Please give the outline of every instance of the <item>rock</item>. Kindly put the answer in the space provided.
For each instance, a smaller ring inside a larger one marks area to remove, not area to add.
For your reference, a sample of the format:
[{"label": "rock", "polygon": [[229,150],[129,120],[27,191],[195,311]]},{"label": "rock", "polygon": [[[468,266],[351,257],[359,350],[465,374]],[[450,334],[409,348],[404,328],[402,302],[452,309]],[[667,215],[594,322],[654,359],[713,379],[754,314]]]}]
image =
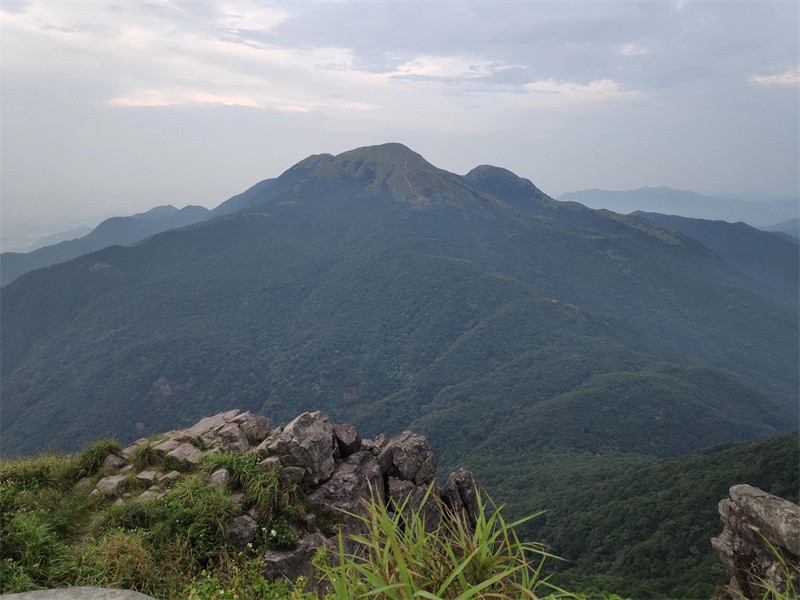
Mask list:
[{"label": "rock", "polygon": [[306,577],[313,586],[316,575],[316,570],[311,562],[317,551],[321,548],[329,545],[325,536],[320,533],[314,533],[301,539],[294,550],[286,551],[269,550],[263,555],[264,571],[265,576],[270,579],[285,578],[294,581],[301,576]]},{"label": "rock", "polygon": [[[331,511],[337,511],[341,510],[359,514],[362,510],[361,499],[368,499],[374,494],[382,498],[383,494],[383,480],[379,462],[370,452],[362,451],[348,457],[329,480],[322,484],[309,494],[308,498],[311,502]],[[361,530],[363,524],[356,518],[344,514],[344,520],[351,532]]]},{"label": "rock", "polygon": [[245,411],[247,412],[241,413],[229,421],[229,423],[241,424],[246,422],[252,419],[255,415],[249,411]]},{"label": "rock", "polygon": [[163,493],[153,489],[148,489],[138,496],[138,500],[145,501],[154,499],[162,497],[164,495]]},{"label": "rock", "polygon": [[296,467],[292,466],[281,469],[281,473],[288,481],[300,484],[302,483],[304,478],[306,475],[306,470],[302,467]]},{"label": "rock", "polygon": [[154,447],[155,450],[162,454],[166,454],[179,447],[182,444],[176,440],[172,439],[167,439]]},{"label": "rock", "polygon": [[223,488],[227,487],[231,479],[231,473],[228,469],[224,468],[220,468],[212,473],[209,477],[209,483],[217,487]]},{"label": "rock", "polygon": [[130,460],[133,453],[138,447],[144,445],[148,443],[148,440],[145,438],[140,438],[119,452],[125,459]]},{"label": "rock", "polygon": [[254,416],[254,417],[245,422],[240,425],[240,428],[244,434],[248,442],[252,444],[258,444],[268,437],[271,431],[271,424],[270,420],[262,416]]},{"label": "rock", "polygon": [[136,475],[137,480],[151,484],[155,482],[159,475],[156,470],[145,470]]},{"label": "rock", "polygon": [[220,450],[227,452],[245,453],[249,448],[249,444],[245,435],[237,424],[230,423],[221,428],[218,434],[220,441]]},{"label": "rock", "polygon": [[254,519],[247,515],[242,515],[231,520],[228,526],[228,538],[232,545],[237,548],[242,549],[246,548],[248,544],[252,542],[255,537],[258,526]]},{"label": "rock", "polygon": [[361,449],[361,439],[355,426],[351,424],[334,425],[334,433],[338,449],[339,457],[346,458]]},{"label": "rock", "polygon": [[280,471],[282,465],[279,457],[267,457],[258,463],[259,466],[265,469],[270,469]]},{"label": "rock", "polygon": [[204,452],[190,443],[186,442],[167,453],[167,457],[169,457],[179,461],[183,461],[193,465],[198,463]]},{"label": "rock", "polygon": [[159,478],[160,483],[168,485],[175,481],[176,479],[180,477],[181,473],[179,471],[173,470]]},{"label": "rock", "polygon": [[115,475],[111,476],[105,477],[98,481],[94,489],[100,494],[115,496],[120,495],[124,490],[126,477],[122,475]]},{"label": "rock", "polygon": [[1,596],[4,600],[155,600],[154,598],[134,591],[116,589],[93,587],[75,587],[47,590],[41,590],[10,594],[5,594]]},{"label": "rock", "polygon": [[[719,552],[721,561],[727,566],[731,580],[727,587],[718,589],[714,597],[722,599],[759,598],[765,595],[765,584],[781,591],[786,590],[788,576],[794,589],[800,589],[800,506],[748,485],[735,485],[730,490],[730,499],[723,499],[719,504],[719,511],[723,526],[723,532],[711,541],[713,547]],[[788,573],[775,554],[776,550],[782,555],[788,566]]]},{"label": "rock", "polygon": [[202,437],[216,432],[226,425],[240,413],[240,409],[233,409],[233,410],[222,412],[210,417],[205,417],[189,428],[182,433],[181,439],[187,440],[197,437]]},{"label": "rock", "polygon": [[101,469],[112,470],[117,470],[126,465],[126,460],[112,453],[106,456],[101,466]]},{"label": "rock", "polygon": [[410,432],[404,432],[389,441],[380,453],[379,458],[382,471],[388,476],[393,476],[413,482],[418,485],[430,484],[434,479],[437,467],[431,447],[424,436]]},{"label": "rock", "polygon": [[304,413],[297,417],[285,427],[278,438],[268,448],[271,453],[282,455],[281,463],[288,467],[302,467],[305,473],[301,483],[308,488],[328,479],[332,475],[334,468],[334,433],[328,417],[320,411],[311,413]]},{"label": "rock", "polygon": [[445,485],[441,491],[440,496],[445,505],[455,512],[464,514],[468,519],[469,524],[474,528],[479,511],[478,500],[477,493],[481,488],[474,474],[468,470],[461,468],[455,472],[450,474]]}]

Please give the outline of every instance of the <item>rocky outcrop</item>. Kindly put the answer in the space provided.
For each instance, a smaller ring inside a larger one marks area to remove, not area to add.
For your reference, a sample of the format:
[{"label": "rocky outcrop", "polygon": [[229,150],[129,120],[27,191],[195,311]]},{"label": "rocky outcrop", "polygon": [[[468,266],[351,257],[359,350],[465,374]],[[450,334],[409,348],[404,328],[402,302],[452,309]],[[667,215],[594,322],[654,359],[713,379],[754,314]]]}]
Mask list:
[{"label": "rocky outcrop", "polygon": [[715,594],[715,600],[735,600],[764,597],[765,590],[772,589],[783,593],[789,584],[794,591],[800,589],[800,506],[748,485],[735,485],[730,490],[730,498],[719,502],[719,512],[724,527],[722,533],[712,540],[712,546],[719,552],[721,561],[727,566],[731,580],[727,586],[719,588]]},{"label": "rocky outcrop", "polygon": [[[473,525],[478,508],[476,491],[479,487],[474,475],[463,469],[451,474],[444,489],[431,488],[435,479],[437,465],[430,445],[424,436],[409,431],[387,440],[383,434],[373,439],[363,439],[353,424],[332,424],[328,416],[318,411],[301,414],[284,427],[272,430],[268,418],[232,410],[205,418],[189,428],[170,432],[151,440],[138,440],[118,453],[109,455],[103,463],[104,474],[89,495],[98,499],[113,497],[118,502],[135,497],[142,501],[161,497],[185,472],[192,472],[207,453],[231,452],[255,454],[260,468],[275,470],[284,481],[297,483],[306,493],[308,500],[325,514],[333,515],[345,533],[360,533],[364,523],[356,517],[363,509],[363,502],[373,497],[408,511],[422,508],[427,525],[434,528],[440,520],[439,507],[443,505],[464,516]],[[270,550],[263,556],[266,573],[272,576],[313,578],[314,570],[310,560],[321,546],[336,547],[335,537],[327,537],[317,528],[314,514],[308,514],[292,527],[300,542],[292,550]],[[259,531],[268,533],[259,511],[245,504],[245,495],[238,489],[230,471],[222,468],[208,474],[209,483],[229,492],[245,514],[234,517],[228,525],[228,539],[232,545],[249,553]],[[152,467],[136,469],[136,456],[149,452],[160,456],[169,468],[162,472]],[[438,495],[444,503],[432,501]]]}]

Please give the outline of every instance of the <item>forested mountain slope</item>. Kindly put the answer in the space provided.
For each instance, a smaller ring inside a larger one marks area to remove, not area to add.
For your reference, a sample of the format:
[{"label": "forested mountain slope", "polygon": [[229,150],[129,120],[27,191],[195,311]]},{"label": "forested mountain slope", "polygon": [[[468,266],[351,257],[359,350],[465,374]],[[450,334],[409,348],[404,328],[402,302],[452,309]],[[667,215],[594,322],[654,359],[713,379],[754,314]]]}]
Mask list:
[{"label": "forested mountain slope", "polygon": [[9,252],[0,255],[0,285],[6,285],[29,271],[69,260],[112,245],[130,245],[162,231],[193,224],[207,219],[211,214],[209,210],[200,206],[187,206],[180,210],[172,206],[160,206],[146,212],[126,217],[113,217],[105,220],[84,236],[45,246],[27,253]]}]

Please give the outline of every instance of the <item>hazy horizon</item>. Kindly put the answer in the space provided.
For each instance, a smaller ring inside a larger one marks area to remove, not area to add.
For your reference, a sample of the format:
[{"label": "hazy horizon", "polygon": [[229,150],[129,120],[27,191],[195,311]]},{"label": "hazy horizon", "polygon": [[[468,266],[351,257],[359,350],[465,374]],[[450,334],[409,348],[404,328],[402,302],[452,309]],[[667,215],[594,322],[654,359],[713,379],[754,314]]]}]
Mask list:
[{"label": "hazy horizon", "polygon": [[53,3],[4,1],[2,5],[2,215],[5,229],[42,221],[86,224],[88,216],[130,215],[162,204],[214,206],[263,179],[275,177],[305,156],[394,141],[402,142],[439,167],[461,174],[486,162],[512,170],[552,196],[590,188],[622,190],[665,186],[719,196],[798,197],[798,7],[794,2],[721,4],[685,1],[629,3],[380,3],[184,2],[163,0],[146,2]]}]

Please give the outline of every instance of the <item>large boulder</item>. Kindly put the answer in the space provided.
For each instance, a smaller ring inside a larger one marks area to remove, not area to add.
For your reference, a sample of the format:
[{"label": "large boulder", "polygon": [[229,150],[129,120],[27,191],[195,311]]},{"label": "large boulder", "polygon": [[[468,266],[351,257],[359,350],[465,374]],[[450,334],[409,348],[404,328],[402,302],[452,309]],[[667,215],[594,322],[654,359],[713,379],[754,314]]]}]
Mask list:
[{"label": "large boulder", "polygon": [[286,426],[278,437],[268,448],[270,453],[281,455],[281,463],[287,467],[299,467],[304,469],[304,475],[302,481],[304,487],[309,488],[327,480],[334,472],[334,430],[327,415],[319,411],[301,414]]},{"label": "large boulder", "polygon": [[[373,495],[383,498],[383,479],[379,463],[371,453],[366,451],[362,451],[351,455],[340,464],[337,470],[330,479],[311,492],[308,497],[310,501],[329,511],[345,511],[358,514],[362,508],[361,499],[368,499]],[[360,530],[361,522],[357,519],[348,515],[342,515],[345,523],[351,531]]]},{"label": "large boulder", "polygon": [[381,468],[385,475],[411,481],[417,485],[426,485],[432,483],[435,476],[437,467],[432,449],[426,438],[422,435],[406,431],[391,439],[381,451],[379,457]]},{"label": "large boulder", "polygon": [[[722,533],[711,541],[713,547],[719,552],[721,561],[727,566],[731,580],[727,587],[718,589],[714,597],[718,599],[759,598],[764,595],[765,586],[785,592],[789,577],[794,590],[800,589],[800,506],[748,485],[735,485],[730,490],[730,499],[723,499],[719,504],[719,512],[724,527]],[[785,567],[777,554],[786,563]]]},{"label": "large boulder", "polygon": [[220,443],[219,447],[222,452],[230,452],[245,453],[249,448],[249,444],[246,436],[238,424],[230,423],[220,429],[218,433]]}]

